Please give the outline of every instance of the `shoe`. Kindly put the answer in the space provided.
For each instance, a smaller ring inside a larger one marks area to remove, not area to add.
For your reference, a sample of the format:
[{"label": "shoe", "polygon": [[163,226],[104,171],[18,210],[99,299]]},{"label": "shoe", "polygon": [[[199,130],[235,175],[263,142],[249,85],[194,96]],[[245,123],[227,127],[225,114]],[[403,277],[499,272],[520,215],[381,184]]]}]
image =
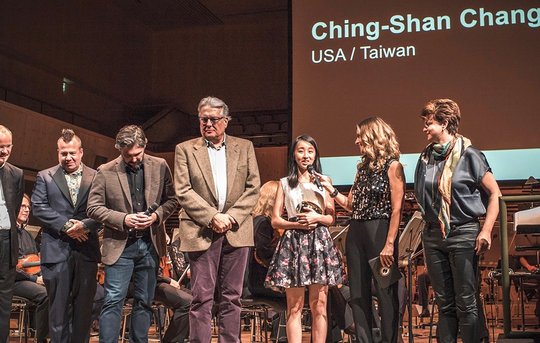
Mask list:
[{"label": "shoe", "polygon": [[352,324],[351,325],[344,329],[345,330],[343,331],[349,335],[354,335],[356,334],[355,329],[355,325],[354,323]]}]

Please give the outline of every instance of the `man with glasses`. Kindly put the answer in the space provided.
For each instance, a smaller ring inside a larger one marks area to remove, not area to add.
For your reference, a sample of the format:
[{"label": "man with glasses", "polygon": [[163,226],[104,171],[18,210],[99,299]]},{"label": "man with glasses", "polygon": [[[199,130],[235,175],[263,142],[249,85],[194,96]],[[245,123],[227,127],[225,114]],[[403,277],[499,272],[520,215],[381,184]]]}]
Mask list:
[{"label": "man with glasses", "polygon": [[181,207],[180,218],[180,249],[188,253],[191,269],[191,282],[193,297],[190,314],[190,343],[211,342],[211,315],[215,293],[219,328],[219,342],[239,342],[240,318],[240,299],[249,247],[253,245],[253,221],[250,213],[257,200],[260,184],[259,173],[253,145],[250,141],[226,135],[225,131],[230,119],[227,105],[220,99],[213,97],[206,97],[199,102],[198,109],[201,137],[181,143],[176,147],[175,160],[175,190]]},{"label": "man with glasses", "polygon": [[0,342],[7,342],[9,335],[9,323],[12,297],[13,287],[15,279],[16,271],[15,267],[18,260],[17,217],[22,202],[24,185],[23,180],[23,171],[7,162],[10,156],[13,147],[12,140],[12,134],[10,130],[4,126],[0,124]]},{"label": "man with glasses", "polygon": [[43,228],[40,247],[41,271],[49,299],[49,332],[51,341],[57,343],[84,342],[88,339],[92,320],[91,316],[93,300],[96,288],[97,263],[100,257],[97,231],[100,224],[86,216],[87,200],[91,183],[96,171],[82,163],[83,152],[82,141],[71,129],[63,129],[56,143],[57,147],[58,164],[38,173],[31,200],[34,217],[40,221]]}]

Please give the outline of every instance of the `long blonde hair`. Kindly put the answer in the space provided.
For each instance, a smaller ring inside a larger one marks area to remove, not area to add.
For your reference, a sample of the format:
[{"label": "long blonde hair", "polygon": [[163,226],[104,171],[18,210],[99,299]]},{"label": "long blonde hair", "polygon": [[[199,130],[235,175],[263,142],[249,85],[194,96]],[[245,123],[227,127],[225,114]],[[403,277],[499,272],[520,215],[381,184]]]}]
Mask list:
[{"label": "long blonde hair", "polygon": [[251,213],[255,216],[259,215],[263,215],[267,217],[271,217],[273,209],[278,188],[280,185],[280,181],[269,181],[261,186],[260,191],[260,195],[258,200]]},{"label": "long blonde hair", "polygon": [[360,139],[363,152],[362,160],[359,165],[359,169],[367,166],[371,171],[377,171],[384,167],[384,166],[389,159],[394,159],[398,160],[400,156],[399,145],[397,138],[393,130],[384,120],[379,117],[370,117],[357,124],[358,132],[358,139]]}]

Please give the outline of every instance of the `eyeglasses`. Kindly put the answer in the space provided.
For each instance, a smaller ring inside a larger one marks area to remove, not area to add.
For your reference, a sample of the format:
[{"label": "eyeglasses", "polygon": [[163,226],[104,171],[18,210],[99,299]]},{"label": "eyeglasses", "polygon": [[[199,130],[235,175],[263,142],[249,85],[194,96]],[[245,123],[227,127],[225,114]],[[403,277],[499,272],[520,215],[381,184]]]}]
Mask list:
[{"label": "eyeglasses", "polygon": [[0,150],[10,150],[13,146],[13,144],[9,144],[5,145],[0,145]]},{"label": "eyeglasses", "polygon": [[226,118],[228,117],[223,116],[221,117],[198,117],[199,120],[201,124],[205,124],[209,121],[210,121],[212,125],[216,124],[221,120]]},{"label": "eyeglasses", "polygon": [[31,207],[28,205],[21,205],[21,209],[26,210],[27,210],[31,211]]}]

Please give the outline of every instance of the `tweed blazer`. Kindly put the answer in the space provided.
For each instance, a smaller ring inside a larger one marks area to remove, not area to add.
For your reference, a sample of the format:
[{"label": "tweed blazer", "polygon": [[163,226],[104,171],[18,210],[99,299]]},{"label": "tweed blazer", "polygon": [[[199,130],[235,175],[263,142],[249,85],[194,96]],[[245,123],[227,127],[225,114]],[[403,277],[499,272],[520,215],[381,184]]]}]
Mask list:
[{"label": "tweed blazer", "polygon": [[[126,165],[121,156],[99,167],[90,189],[87,212],[89,217],[104,224],[104,234],[101,248],[102,262],[107,265],[113,264],[117,261],[124,249],[128,238],[128,228],[124,226],[124,218],[133,211],[131,195],[126,170]],[[150,228],[152,241],[159,257],[164,256],[166,248],[165,227],[164,223],[176,209],[178,203],[175,197],[171,173],[169,167],[164,159],[145,154],[143,160],[145,188],[145,199],[148,206],[155,203],[160,205],[155,212],[159,218]]]},{"label": "tweed blazer", "polygon": [[18,242],[17,225],[16,221],[22,201],[24,189],[23,171],[20,169],[7,162],[6,162],[3,168],[0,169],[0,181],[2,185],[3,192],[11,224],[10,232],[11,242],[10,266],[15,267],[18,261]]},{"label": "tweed blazer", "polygon": [[[215,233],[209,226],[212,219],[218,211],[218,201],[206,141],[201,137],[177,144],[175,154],[175,190],[181,209],[179,214],[180,224],[179,232],[182,251],[203,251],[209,248]],[[226,139],[227,193],[225,205],[222,212],[231,215],[239,225],[226,232],[227,241],[234,247],[253,246],[253,223],[251,212],[259,196],[260,181],[259,172],[253,145],[250,141],[227,135]]]}]

